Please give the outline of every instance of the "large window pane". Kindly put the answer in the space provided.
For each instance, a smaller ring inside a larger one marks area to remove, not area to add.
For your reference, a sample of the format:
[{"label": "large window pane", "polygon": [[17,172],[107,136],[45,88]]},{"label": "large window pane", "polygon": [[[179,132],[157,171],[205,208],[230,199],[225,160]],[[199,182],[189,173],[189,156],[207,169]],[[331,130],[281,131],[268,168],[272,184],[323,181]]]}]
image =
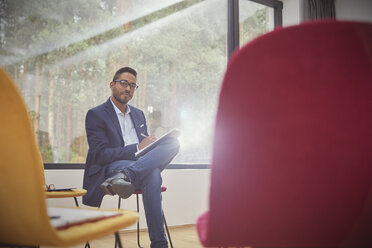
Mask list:
[{"label": "large window pane", "polygon": [[106,101],[110,93],[109,84],[115,71],[120,67],[129,65],[138,71],[138,82],[140,86],[130,104],[145,110],[150,132],[159,133],[173,127],[182,129],[181,150],[174,163],[209,163],[211,152],[215,116],[220,85],[227,62],[226,47],[226,0],[188,1],[153,0],[125,1],[103,0],[97,1],[75,0],[74,1],[40,0],[29,1],[9,0],[0,2],[0,35],[1,55],[0,66],[5,67],[19,87],[28,106],[44,162],[84,162],[88,147],[86,139],[84,123],[87,110]]},{"label": "large window pane", "polygon": [[274,9],[270,7],[257,3],[247,0],[239,0],[239,35],[240,39],[239,43],[241,47],[242,46],[256,37],[265,33],[273,30],[275,26],[274,25]]}]

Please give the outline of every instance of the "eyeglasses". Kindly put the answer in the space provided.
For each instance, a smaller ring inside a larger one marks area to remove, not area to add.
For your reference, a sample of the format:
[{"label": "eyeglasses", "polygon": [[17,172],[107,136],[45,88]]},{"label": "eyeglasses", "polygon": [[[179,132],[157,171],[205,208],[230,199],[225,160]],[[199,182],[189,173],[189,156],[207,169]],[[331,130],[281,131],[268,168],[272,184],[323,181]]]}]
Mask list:
[{"label": "eyeglasses", "polygon": [[137,86],[136,83],[129,83],[128,81],[124,80],[113,80],[113,82],[119,82],[121,86],[125,88],[129,86],[131,90],[134,90],[138,88],[138,84]]},{"label": "eyeglasses", "polygon": [[44,186],[44,190],[47,191],[54,191],[55,189],[55,185],[53,184],[48,184],[50,185],[45,184]]}]

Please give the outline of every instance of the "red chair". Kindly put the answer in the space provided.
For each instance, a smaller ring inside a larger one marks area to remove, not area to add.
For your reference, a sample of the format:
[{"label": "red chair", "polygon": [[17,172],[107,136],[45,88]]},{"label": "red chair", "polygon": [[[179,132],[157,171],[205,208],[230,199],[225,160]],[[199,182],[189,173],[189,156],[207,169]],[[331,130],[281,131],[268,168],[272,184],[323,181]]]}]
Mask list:
[{"label": "red chair", "polygon": [[[164,213],[163,211],[163,217],[166,230],[169,242],[171,248],[173,248],[173,246],[171,238],[167,224]],[[142,192],[140,189],[136,189],[134,193],[136,195],[137,213],[139,213],[139,195],[143,193]],[[139,223],[139,219],[138,217],[137,226],[137,243],[139,248],[143,248],[142,247],[140,243],[140,236]],[[121,199],[119,196],[118,201],[118,209],[122,208],[121,207]],[[163,186],[161,186],[161,192],[165,192],[167,189],[167,187]]]},{"label": "red chair", "polygon": [[247,246],[256,247],[372,247],[372,24],[349,22],[326,21],[310,23],[277,30],[261,37],[248,44],[233,56],[229,63],[221,91],[217,116],[213,158],[211,168],[211,181],[209,211],[199,217],[197,227],[201,243],[207,247]]}]

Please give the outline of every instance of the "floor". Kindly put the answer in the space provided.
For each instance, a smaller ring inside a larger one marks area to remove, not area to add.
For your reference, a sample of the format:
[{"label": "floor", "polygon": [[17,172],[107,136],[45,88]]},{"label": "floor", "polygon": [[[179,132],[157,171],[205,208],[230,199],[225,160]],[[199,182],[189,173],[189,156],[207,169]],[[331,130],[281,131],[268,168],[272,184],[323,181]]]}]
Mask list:
[{"label": "floor", "polygon": [[[184,225],[186,226],[172,227],[170,229],[171,237],[174,248],[202,248],[196,230],[195,225]],[[137,241],[137,235],[136,231],[121,231],[120,234],[121,240],[124,248],[138,248]],[[91,241],[90,244],[91,248],[114,248],[115,242],[114,235],[110,235],[104,237],[100,239]],[[145,248],[150,248],[150,243],[147,231],[143,229],[140,233],[141,246]],[[84,244],[76,246],[68,247],[73,248],[84,247]],[[47,248],[47,246],[42,246],[42,248]]]}]

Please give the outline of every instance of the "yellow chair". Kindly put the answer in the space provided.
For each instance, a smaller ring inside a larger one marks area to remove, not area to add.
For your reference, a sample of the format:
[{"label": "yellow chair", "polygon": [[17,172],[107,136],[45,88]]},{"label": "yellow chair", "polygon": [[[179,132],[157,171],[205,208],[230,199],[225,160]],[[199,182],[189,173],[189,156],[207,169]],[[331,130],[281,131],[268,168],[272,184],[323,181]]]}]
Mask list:
[{"label": "yellow chair", "polygon": [[[66,229],[58,230],[52,226],[48,215],[44,189],[43,166],[40,154],[34,136],[24,101],[16,88],[4,70],[0,69],[0,113],[1,117],[0,140],[0,234],[0,244],[36,246],[44,245],[59,246],[65,246],[83,244],[87,241],[98,238],[115,232],[120,248],[121,244],[117,231],[136,223],[139,214],[131,211],[113,211],[121,214],[117,216],[73,226]],[[83,213],[87,209],[72,208],[74,212]]]}]

